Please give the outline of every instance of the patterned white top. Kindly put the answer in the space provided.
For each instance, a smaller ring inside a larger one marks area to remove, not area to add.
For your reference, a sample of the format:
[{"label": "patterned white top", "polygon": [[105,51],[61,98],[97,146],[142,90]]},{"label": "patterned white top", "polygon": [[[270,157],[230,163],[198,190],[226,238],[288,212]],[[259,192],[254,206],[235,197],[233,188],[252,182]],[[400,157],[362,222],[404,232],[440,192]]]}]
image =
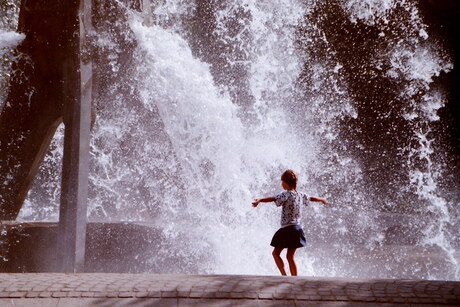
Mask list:
[{"label": "patterned white top", "polygon": [[278,206],[282,206],[281,221],[281,226],[296,225],[300,223],[301,215],[301,205],[303,204],[307,207],[310,197],[306,194],[293,191],[287,191],[287,190],[275,196],[275,204]]}]

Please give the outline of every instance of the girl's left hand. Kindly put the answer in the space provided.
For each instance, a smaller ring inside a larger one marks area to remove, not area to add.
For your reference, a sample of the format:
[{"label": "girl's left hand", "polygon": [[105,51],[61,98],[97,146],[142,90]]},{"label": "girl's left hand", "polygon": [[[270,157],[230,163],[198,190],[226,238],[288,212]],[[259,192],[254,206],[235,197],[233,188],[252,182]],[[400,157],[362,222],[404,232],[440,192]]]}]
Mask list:
[{"label": "girl's left hand", "polygon": [[252,204],[253,207],[257,207],[260,202],[257,198]]}]

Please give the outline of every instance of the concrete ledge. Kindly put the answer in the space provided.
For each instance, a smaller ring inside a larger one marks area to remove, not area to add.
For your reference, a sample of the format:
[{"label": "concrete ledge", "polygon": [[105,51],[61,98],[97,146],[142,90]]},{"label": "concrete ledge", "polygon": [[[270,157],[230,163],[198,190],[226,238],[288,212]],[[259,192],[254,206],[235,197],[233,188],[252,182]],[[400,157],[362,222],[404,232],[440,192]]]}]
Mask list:
[{"label": "concrete ledge", "polygon": [[28,273],[24,274],[0,274],[0,306],[204,306],[368,306],[395,306],[408,303],[413,306],[453,306],[460,305],[460,282],[451,281],[406,280],[375,280],[328,278],[264,276],[210,275],[168,275],[95,273],[73,274],[49,273]]}]

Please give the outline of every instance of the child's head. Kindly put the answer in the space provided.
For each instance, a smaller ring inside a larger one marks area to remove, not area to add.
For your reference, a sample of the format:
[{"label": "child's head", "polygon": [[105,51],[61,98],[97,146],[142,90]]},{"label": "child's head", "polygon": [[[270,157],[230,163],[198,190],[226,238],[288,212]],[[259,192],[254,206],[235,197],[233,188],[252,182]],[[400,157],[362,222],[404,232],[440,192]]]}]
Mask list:
[{"label": "child's head", "polygon": [[294,189],[296,189],[297,181],[297,176],[295,172],[291,170],[287,170],[282,174],[281,178],[282,182],[286,184],[289,188]]}]

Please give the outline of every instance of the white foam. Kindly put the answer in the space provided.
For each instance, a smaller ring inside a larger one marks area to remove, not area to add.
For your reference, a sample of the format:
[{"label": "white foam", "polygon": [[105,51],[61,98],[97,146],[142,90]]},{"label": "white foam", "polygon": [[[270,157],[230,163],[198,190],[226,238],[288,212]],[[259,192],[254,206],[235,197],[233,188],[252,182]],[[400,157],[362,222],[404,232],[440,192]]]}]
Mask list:
[{"label": "white foam", "polygon": [[347,10],[350,14],[350,20],[354,22],[361,20],[369,24],[374,24],[375,20],[383,18],[390,11],[396,7],[398,1],[392,0],[345,0],[342,4]]},{"label": "white foam", "polygon": [[7,31],[0,29],[0,56],[2,56],[7,50],[15,47],[18,45],[25,39],[25,35],[23,34],[12,31]]}]

